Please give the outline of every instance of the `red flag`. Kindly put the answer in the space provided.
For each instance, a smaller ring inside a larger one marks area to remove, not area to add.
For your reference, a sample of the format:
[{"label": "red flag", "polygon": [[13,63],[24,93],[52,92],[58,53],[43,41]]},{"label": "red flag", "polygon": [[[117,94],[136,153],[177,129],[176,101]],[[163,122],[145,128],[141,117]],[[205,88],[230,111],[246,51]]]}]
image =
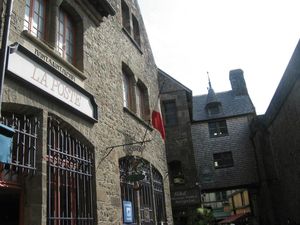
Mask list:
[{"label": "red flag", "polygon": [[152,116],[152,126],[159,131],[163,140],[165,140],[165,131],[163,122],[161,114],[160,105],[160,101],[158,101],[158,103],[154,110],[153,109]]}]

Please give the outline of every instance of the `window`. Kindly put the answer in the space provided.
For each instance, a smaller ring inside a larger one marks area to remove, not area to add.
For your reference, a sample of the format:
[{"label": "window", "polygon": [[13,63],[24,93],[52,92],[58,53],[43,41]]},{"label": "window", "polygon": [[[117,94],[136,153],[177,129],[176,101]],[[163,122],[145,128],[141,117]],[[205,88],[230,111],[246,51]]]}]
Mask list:
[{"label": "window", "polygon": [[45,31],[45,11],[46,1],[44,0],[26,0],[25,12],[24,29],[29,31],[31,34],[40,39],[44,39]]},{"label": "window", "polygon": [[48,167],[47,174],[48,180],[47,197],[48,225],[66,224],[70,224],[74,225],[79,224],[94,224],[95,220],[94,211],[95,207],[94,202],[94,153],[85,141],[77,135],[74,135],[75,131],[66,128],[66,125],[53,117],[48,117],[48,138],[47,161]]},{"label": "window", "polygon": [[163,179],[161,175],[158,170],[157,170],[153,167],[152,166],[153,182],[154,196],[156,212],[157,224],[161,224],[166,221],[165,200],[164,193]]},{"label": "window", "polygon": [[[128,156],[119,160],[120,172],[120,177],[121,193],[123,212],[123,221],[125,224],[124,206],[124,202],[130,202],[132,206],[133,217],[130,224],[159,224],[162,222],[166,222],[165,204],[163,183],[163,179],[160,173],[150,163],[143,159],[138,157]],[[156,222],[155,218],[154,213],[156,213]],[[141,177],[138,180],[137,177]],[[137,219],[140,218],[140,221]],[[131,178],[136,177],[133,179]]]},{"label": "window", "polygon": [[74,63],[74,57],[75,53],[74,48],[74,41],[75,27],[73,22],[68,14],[61,8],[59,8],[58,24],[57,35],[57,49],[60,55],[73,65]]},{"label": "window", "polygon": [[226,120],[221,120],[223,121],[219,121],[209,122],[208,124],[210,137],[217,137],[224,136],[228,135],[227,124],[226,125]]},{"label": "window", "polygon": [[38,121],[36,117],[28,115],[18,115],[13,113],[3,112],[1,119],[1,123],[7,126],[12,127],[15,131],[13,138],[12,154],[11,159],[11,163],[5,165],[0,163],[0,179],[2,178],[1,173],[6,174],[5,177],[9,178],[11,174],[13,176],[10,178],[16,177],[16,174],[29,174],[36,171],[36,161],[37,141]]},{"label": "window", "polygon": [[220,191],[222,192],[217,192],[215,193],[216,197],[216,201],[223,201],[227,200],[227,196],[226,191]]},{"label": "window", "polygon": [[131,32],[130,18],[130,14],[128,5],[122,0],[122,7],[121,5],[122,9],[122,23],[125,30],[130,34]]},{"label": "window", "polygon": [[54,5],[52,5],[51,1],[45,0],[26,0],[25,10],[24,29],[37,38],[47,43],[48,46],[55,46],[56,53],[58,53],[63,59],[72,64],[82,71],[83,68],[83,25],[82,16],[66,1],[59,1],[59,8],[56,10]]},{"label": "window", "polygon": [[145,120],[148,120],[149,110],[148,95],[146,86],[140,81],[137,82],[136,91],[136,108],[137,116]]},{"label": "window", "polygon": [[170,126],[178,124],[177,123],[177,111],[176,104],[175,100],[170,100],[172,101],[163,101],[164,112],[165,124],[166,126]]},{"label": "window", "polygon": [[208,110],[208,114],[211,115],[215,115],[220,113],[220,108],[219,104],[212,104],[214,105],[209,105],[207,109]]},{"label": "window", "polygon": [[133,29],[133,36],[136,43],[140,46],[140,35],[139,24],[135,16],[133,15],[132,14]]},{"label": "window", "polygon": [[170,174],[171,182],[176,185],[179,184],[184,184],[185,182],[185,181],[182,169],[182,165],[180,161],[174,160],[175,161],[171,161],[168,165]]},{"label": "window", "polygon": [[[136,17],[132,14],[130,14],[130,10],[128,6],[125,2],[126,1],[122,0],[122,23],[123,27],[127,33],[127,34],[136,45],[140,47],[141,44],[140,33],[139,23]],[[134,2],[133,4],[135,4]]]},{"label": "window", "polygon": [[214,163],[214,167],[217,168],[221,168],[232,167],[233,165],[233,161],[232,152],[228,151],[230,152],[226,152],[218,153],[213,154]]},{"label": "window", "polygon": [[133,105],[134,107],[133,100],[134,102],[133,95],[133,83],[132,79],[133,79],[131,75],[129,74],[128,69],[126,72],[123,68],[123,75],[122,79],[123,83],[123,106],[133,111],[135,111]]}]

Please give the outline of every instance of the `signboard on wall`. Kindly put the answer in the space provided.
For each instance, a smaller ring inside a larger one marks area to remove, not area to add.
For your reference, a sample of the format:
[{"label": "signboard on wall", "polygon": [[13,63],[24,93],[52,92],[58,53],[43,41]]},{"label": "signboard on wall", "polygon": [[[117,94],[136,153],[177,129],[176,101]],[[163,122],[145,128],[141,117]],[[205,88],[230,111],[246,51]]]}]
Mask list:
[{"label": "signboard on wall", "polygon": [[92,95],[86,91],[80,86],[73,82],[62,74],[57,70],[56,70],[27,49],[20,45],[16,45],[18,46],[10,47],[10,54],[9,54],[7,70],[20,78],[24,81],[32,85],[39,90],[44,93],[49,95],[65,105],[95,121],[97,121],[98,117],[97,106]]},{"label": "signboard on wall", "polygon": [[171,195],[172,204],[178,206],[186,206],[191,205],[200,204],[200,193],[199,189],[195,188],[195,189],[182,190],[178,191],[174,191]]},{"label": "signboard on wall", "polygon": [[124,219],[124,223],[133,223],[133,213],[132,202],[128,201],[123,201],[123,211]]}]

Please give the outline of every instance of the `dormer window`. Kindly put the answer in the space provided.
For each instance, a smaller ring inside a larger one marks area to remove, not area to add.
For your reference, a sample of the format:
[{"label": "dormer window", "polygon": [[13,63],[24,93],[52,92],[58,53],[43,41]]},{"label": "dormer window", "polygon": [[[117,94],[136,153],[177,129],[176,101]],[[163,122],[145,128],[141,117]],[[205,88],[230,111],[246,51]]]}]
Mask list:
[{"label": "dormer window", "polygon": [[219,114],[220,112],[220,110],[219,105],[212,105],[214,106],[210,106],[208,109],[209,114],[212,115]]},{"label": "dormer window", "polygon": [[211,103],[206,106],[208,115],[211,116],[216,115],[220,113],[221,113],[221,104],[218,102],[214,102],[216,103]]}]

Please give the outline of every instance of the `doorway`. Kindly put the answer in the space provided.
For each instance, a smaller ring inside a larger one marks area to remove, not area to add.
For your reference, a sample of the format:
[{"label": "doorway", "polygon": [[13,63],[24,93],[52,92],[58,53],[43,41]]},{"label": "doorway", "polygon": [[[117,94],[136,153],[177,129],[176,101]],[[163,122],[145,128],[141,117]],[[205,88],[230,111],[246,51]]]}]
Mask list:
[{"label": "doorway", "polygon": [[6,189],[2,189],[0,187],[0,225],[20,225],[20,193],[15,190]]}]

